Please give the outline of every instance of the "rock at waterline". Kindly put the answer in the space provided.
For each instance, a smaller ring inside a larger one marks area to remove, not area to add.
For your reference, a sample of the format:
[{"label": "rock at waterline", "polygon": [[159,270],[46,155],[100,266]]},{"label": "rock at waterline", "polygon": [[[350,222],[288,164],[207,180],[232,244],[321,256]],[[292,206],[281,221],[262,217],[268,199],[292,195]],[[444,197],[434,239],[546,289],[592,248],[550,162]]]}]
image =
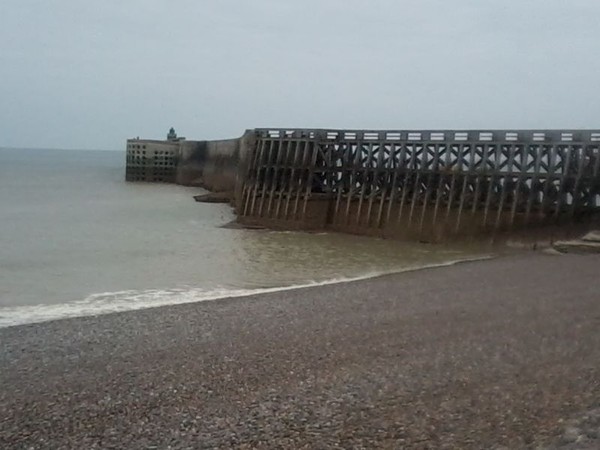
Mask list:
[{"label": "rock at waterline", "polygon": [[211,193],[200,195],[194,196],[195,201],[199,202],[208,203],[229,203],[231,199],[231,193],[227,192],[217,192],[215,193]]},{"label": "rock at waterline", "polygon": [[595,230],[588,233],[584,236],[583,236],[582,240],[588,242],[593,242],[600,243],[600,231],[596,230]]},{"label": "rock at waterline", "polygon": [[579,239],[564,241],[557,241],[553,246],[554,249],[562,253],[578,253],[582,254],[589,253],[600,253],[600,231],[595,230],[590,232],[581,238]]}]

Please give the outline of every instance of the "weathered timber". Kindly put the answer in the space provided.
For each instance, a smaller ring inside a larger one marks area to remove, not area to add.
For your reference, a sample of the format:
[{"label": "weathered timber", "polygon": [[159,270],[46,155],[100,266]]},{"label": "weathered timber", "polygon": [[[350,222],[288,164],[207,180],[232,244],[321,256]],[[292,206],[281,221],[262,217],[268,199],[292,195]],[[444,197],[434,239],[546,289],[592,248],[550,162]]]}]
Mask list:
[{"label": "weathered timber", "polygon": [[278,129],[255,129],[255,145],[247,159],[250,165],[243,190],[245,197],[239,221],[253,222],[264,220],[266,225],[300,228],[324,227],[342,231],[429,239],[444,236],[482,234],[494,234],[511,229],[582,220],[600,210],[600,131],[595,130],[393,131]]}]

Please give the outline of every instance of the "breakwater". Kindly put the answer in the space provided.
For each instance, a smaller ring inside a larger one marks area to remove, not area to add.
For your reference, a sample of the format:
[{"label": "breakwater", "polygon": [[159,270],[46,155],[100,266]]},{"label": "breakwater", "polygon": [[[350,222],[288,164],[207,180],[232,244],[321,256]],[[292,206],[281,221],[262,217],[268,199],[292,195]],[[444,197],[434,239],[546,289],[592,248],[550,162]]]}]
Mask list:
[{"label": "breakwater", "polygon": [[242,224],[292,229],[323,229],[388,237],[439,241],[454,237],[493,234],[528,228],[588,221],[593,219],[600,209],[600,130],[483,130],[397,131],[298,129],[256,129],[247,131],[241,139],[227,141],[176,142],[168,145],[177,146],[175,166],[171,169],[169,181],[201,185],[232,191],[239,220]]},{"label": "breakwater", "polygon": [[180,139],[166,140],[130,139],[127,142],[126,159],[126,181],[162,182],[173,183],[190,186],[200,186],[214,192],[233,191],[237,182],[241,153],[246,153],[250,150],[243,147],[251,133],[246,133],[241,138],[210,141],[201,141]]}]

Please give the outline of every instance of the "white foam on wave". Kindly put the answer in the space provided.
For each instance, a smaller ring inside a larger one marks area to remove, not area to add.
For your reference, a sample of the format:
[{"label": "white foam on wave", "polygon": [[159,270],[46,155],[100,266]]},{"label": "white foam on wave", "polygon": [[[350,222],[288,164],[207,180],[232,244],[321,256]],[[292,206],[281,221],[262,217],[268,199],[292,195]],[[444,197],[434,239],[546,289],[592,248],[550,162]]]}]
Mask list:
[{"label": "white foam on wave", "polygon": [[98,315],[163,306],[198,302],[203,301],[239,297],[319,286],[329,285],[367,279],[391,274],[438,267],[449,266],[463,262],[491,259],[492,255],[486,255],[412,267],[399,270],[373,272],[354,277],[348,277],[336,278],[323,281],[312,281],[301,284],[277,287],[245,289],[217,288],[208,290],[200,288],[176,289],[170,289],[128,290],[93,294],[82,300],[59,304],[24,306],[18,306],[0,307],[0,328],[49,321],[58,319]]}]

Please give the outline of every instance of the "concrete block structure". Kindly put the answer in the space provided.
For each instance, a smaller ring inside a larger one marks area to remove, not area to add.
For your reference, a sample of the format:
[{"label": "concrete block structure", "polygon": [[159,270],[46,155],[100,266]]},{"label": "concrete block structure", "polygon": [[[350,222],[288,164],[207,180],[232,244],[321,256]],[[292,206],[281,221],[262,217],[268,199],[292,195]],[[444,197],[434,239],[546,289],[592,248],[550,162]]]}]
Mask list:
[{"label": "concrete block structure", "polygon": [[174,138],[165,140],[131,139],[127,140],[126,157],[126,181],[133,181],[174,183],[183,185],[204,187],[209,190],[219,192],[228,191],[233,192],[236,186],[240,165],[241,154],[250,150],[241,148],[248,143],[248,136],[254,136],[250,131],[240,138],[223,140],[207,141],[188,140],[181,138]]},{"label": "concrete block structure", "polygon": [[139,139],[132,139],[127,141],[126,158],[126,181],[138,181],[161,182],[174,183],[176,180],[177,167],[179,159],[179,142],[175,141],[141,140]]}]

